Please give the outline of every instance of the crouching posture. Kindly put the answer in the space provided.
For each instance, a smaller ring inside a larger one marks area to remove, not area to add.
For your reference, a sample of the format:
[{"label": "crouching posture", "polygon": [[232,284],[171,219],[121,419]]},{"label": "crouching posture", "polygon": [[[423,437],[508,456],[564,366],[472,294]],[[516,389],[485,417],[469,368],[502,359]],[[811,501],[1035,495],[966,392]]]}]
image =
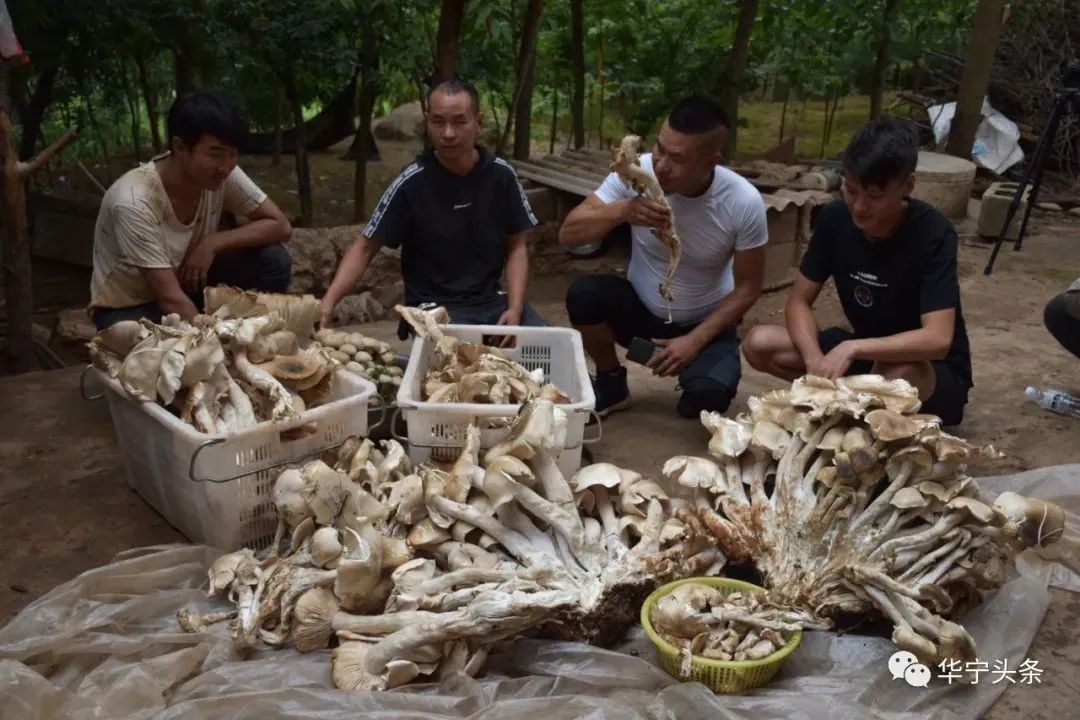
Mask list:
[{"label": "crouching posture", "polygon": [[[91,288],[91,315],[99,330],[122,320],[145,318],[158,322],[164,314],[175,313],[190,321],[201,307],[201,292],[206,285],[227,285],[268,292],[286,292],[290,280],[291,260],[282,244],[290,235],[292,226],[281,211],[237,165],[239,145],[246,129],[237,111],[218,93],[196,92],[179,96],[170,109],[167,120],[171,151],[125,173],[106,191],[96,221]],[[233,229],[221,229],[223,214],[246,218],[248,222]]]},{"label": "crouching posture", "polygon": [[[719,165],[728,124],[720,105],[708,98],[691,95],[674,108],[660,130],[653,153],[640,157],[641,168],[655,174],[668,205],[640,196],[613,172],[589,198],[570,213],[560,229],[560,242],[571,246],[597,241],[622,222],[631,224],[632,248],[627,277],[596,275],[577,278],[569,290],[566,302],[571,323],[581,332],[585,348],[596,364],[596,412],[602,417],[629,405],[627,374],[616,354],[615,343],[627,347],[635,337],[660,346],[647,363],[659,377],[678,376],[682,392],[676,411],[686,417],[699,417],[701,410],[726,411],[736,392],[741,373],[736,325],[761,294],[767,236],[766,210],[760,194],[746,179]],[[681,259],[668,285],[669,249],[653,232],[662,231],[672,222],[681,247]],[[664,296],[661,286],[670,289],[671,303]]]},{"label": "crouching posture", "polygon": [[1080,358],[1080,277],[1065,292],[1054,297],[1046,306],[1044,312],[1044,322],[1047,329],[1063,347],[1074,355]]},{"label": "crouching posture", "polygon": [[[529,260],[525,232],[538,224],[512,166],[476,144],[483,124],[476,87],[461,80],[447,80],[438,84],[428,93],[427,133],[432,144],[389,185],[357,242],[347,251],[322,301],[322,325],[329,326],[337,303],[357,286],[380,247],[400,248],[406,305],[440,305],[446,308],[454,324],[544,325],[543,319],[525,302]],[[407,337],[408,327],[403,321],[398,328],[401,339]],[[505,270],[506,291],[499,285]]]},{"label": "crouching posture", "polygon": [[[940,416],[945,425],[960,424],[972,381],[970,351],[962,314],[957,274],[957,236],[950,222],[932,206],[910,197],[918,153],[916,138],[908,126],[897,120],[879,120],[860,129],[843,154],[843,199],[822,209],[786,305],[786,326],[761,325],[747,335],[742,349],[751,367],[788,380],[806,373],[831,379],[850,374],[875,373],[890,378],[904,378],[918,389],[924,412]],[[820,331],[811,308],[828,278],[833,278],[842,307],[853,332],[833,327]]]}]

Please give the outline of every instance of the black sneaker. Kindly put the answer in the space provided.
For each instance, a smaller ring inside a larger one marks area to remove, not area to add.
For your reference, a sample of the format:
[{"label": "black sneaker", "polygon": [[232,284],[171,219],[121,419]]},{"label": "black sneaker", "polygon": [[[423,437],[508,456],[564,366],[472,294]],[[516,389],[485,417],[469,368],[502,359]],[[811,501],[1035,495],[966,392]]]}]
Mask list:
[{"label": "black sneaker", "polygon": [[726,388],[718,387],[713,389],[703,390],[683,390],[678,402],[676,410],[679,415],[685,418],[695,419],[699,418],[702,411],[726,413],[732,400],[732,395]]},{"label": "black sneaker", "polygon": [[595,411],[599,417],[604,418],[614,412],[627,408],[630,403],[630,398],[627,380],[627,369],[620,366],[617,370],[606,372],[598,372],[593,381],[593,386],[596,399]]}]

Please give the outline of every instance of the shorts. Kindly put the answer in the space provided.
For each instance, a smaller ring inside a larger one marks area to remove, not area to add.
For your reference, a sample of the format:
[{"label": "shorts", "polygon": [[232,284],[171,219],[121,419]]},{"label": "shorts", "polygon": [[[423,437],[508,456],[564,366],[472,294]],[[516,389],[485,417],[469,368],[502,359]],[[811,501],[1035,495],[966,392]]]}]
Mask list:
[{"label": "shorts", "polygon": [[[941,418],[943,426],[952,426],[960,424],[968,398],[968,383],[965,377],[947,361],[931,361],[935,374],[935,389],[933,395],[923,403],[920,412],[936,415]],[[822,352],[826,354],[842,342],[855,338],[854,333],[836,326],[820,331],[818,339]],[[855,360],[846,375],[871,374],[874,362],[869,360]]]},{"label": "shorts", "polygon": [[[605,324],[611,328],[619,345],[626,348],[635,336],[646,340],[675,338],[690,333],[698,324],[670,324],[654,315],[642,302],[627,279],[610,275],[590,275],[577,278],[568,291],[566,304],[571,323],[577,326]],[[733,326],[716,336],[679,375],[679,384],[683,392],[680,412],[689,416],[702,409],[724,411],[736,393],[741,376],[740,342]]]}]

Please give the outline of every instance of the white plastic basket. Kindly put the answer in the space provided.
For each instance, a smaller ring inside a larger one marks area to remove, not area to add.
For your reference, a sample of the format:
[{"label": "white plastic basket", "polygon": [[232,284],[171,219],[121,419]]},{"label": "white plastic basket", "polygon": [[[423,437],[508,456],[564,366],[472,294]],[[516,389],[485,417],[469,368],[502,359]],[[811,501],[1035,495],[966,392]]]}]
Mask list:
[{"label": "white plastic basket", "polygon": [[[568,415],[566,443],[558,458],[560,470],[568,478],[580,468],[583,444],[599,440],[599,422],[596,437],[586,439],[583,433],[589,417],[595,411],[595,398],[586,363],[580,333],[569,328],[500,326],[442,325],[444,332],[466,341],[480,343],[485,336],[501,337],[515,336],[514,348],[502,348],[508,356],[529,370],[543,367],[545,381],[553,383],[571,398],[571,403],[558,406]],[[468,424],[484,418],[516,416],[520,406],[511,404],[435,403],[422,401],[422,383],[432,361],[435,348],[435,342],[416,337],[398,394],[395,415],[402,413],[407,423],[408,438],[396,438],[408,444],[410,458],[417,463],[430,459],[442,462],[453,461],[459,454]],[[481,449],[491,448],[510,433],[507,428],[481,429]]]},{"label": "white plastic basket", "polygon": [[[336,372],[331,385],[331,401],[286,422],[264,422],[229,435],[205,435],[158,404],[138,401],[130,396],[117,381],[90,366],[103,385],[130,485],[158,512],[189,539],[230,551],[244,547],[261,550],[272,542],[277,520],[270,498],[273,483],[283,465],[297,462],[334,448],[351,435],[365,436],[369,421],[369,398],[378,397],[374,383],[348,372]],[[289,430],[314,422],[316,431],[296,440],[283,437]]]}]

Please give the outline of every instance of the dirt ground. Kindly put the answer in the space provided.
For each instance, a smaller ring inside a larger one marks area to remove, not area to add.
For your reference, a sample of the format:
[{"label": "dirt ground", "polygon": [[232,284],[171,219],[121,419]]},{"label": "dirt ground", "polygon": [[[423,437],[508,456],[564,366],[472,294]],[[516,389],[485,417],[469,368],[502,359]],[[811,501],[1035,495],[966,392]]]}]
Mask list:
[{"label": "dirt ground", "polygon": [[[133,547],[183,541],[182,537],[140,499],[126,484],[106,404],[79,399],[79,368],[0,379],[0,504],[0,525],[14,541],[0,570],[0,624],[49,589],[85,570],[108,562],[117,552]],[[1037,212],[1022,253],[1004,250],[991,277],[981,274],[990,249],[972,235],[970,220],[958,225],[963,242],[960,252],[961,286],[974,359],[975,384],[964,423],[954,432],[976,443],[992,443],[1007,456],[998,462],[980,462],[969,469],[975,477],[1080,461],[1080,421],[1053,415],[1026,402],[1022,391],[1030,383],[1080,391],[1080,364],[1056,344],[1042,326],[1042,306],[1080,273],[1080,218],[1064,213]],[[592,447],[595,459],[624,465],[655,477],[664,461],[673,454],[704,454],[707,434],[699,424],[676,416],[673,381],[655,379],[638,366],[630,367],[634,407],[602,423],[602,436]],[[1054,589],[1049,611],[1029,655],[1047,669],[1041,686],[1011,686],[987,717],[1008,718],[1022,715],[1030,719],[1073,716],[1080,699],[1079,663],[1080,596]],[[626,270],[627,252],[618,249],[597,260],[570,260],[550,241],[537,252],[529,298],[551,324],[563,325],[567,320],[562,300],[573,277],[582,273]],[[742,332],[757,323],[782,322],[783,291],[766,296],[749,314]],[[733,413],[745,410],[748,396],[779,386],[778,382],[746,368]],[[839,304],[829,291],[818,306],[824,322],[839,321]],[[58,278],[44,274],[38,281],[59,297],[73,277]],[[385,321],[363,331],[389,339],[394,323]]]}]

